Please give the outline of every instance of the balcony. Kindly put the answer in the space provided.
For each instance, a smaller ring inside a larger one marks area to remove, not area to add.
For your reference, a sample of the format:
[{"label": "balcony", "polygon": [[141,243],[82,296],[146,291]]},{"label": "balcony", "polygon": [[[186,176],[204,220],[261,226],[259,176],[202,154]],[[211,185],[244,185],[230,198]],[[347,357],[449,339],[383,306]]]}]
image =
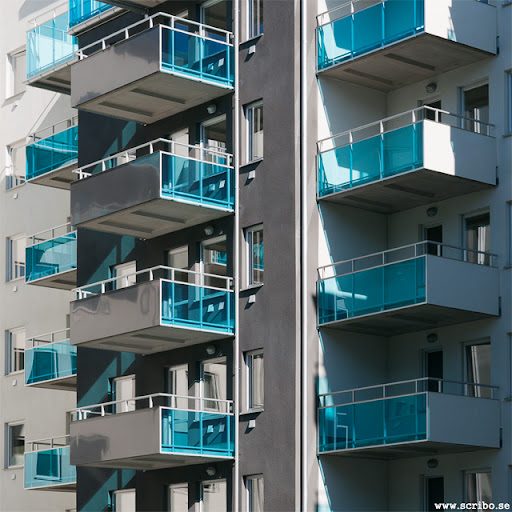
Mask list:
[{"label": "balcony", "polygon": [[26,179],[32,183],[70,190],[70,183],[78,179],[77,174],[72,172],[77,167],[78,157],[78,115],[72,118],[35,133],[30,136],[33,142],[26,147]]},{"label": "balcony", "polygon": [[81,168],[76,172],[81,179],[71,186],[71,219],[75,226],[148,239],[227,216],[234,212],[234,179],[231,155],[162,139],[159,139]]},{"label": "balcony", "polygon": [[497,258],[491,254],[428,241],[330,265],[319,269],[318,296],[318,326],[382,336],[390,336],[499,316],[499,270],[494,266]]},{"label": "balcony", "polygon": [[421,107],[335,136],[318,142],[319,153],[317,157],[318,177],[317,199],[383,213],[392,213],[486,189],[496,185],[497,153],[494,126],[428,107]]},{"label": "balcony", "polygon": [[129,275],[114,278],[76,289],[78,300],[71,303],[71,345],[138,353],[153,353],[229,337],[234,334],[234,298],[232,288],[232,278],[158,266]]},{"label": "balcony", "polygon": [[27,237],[26,258],[26,264],[27,270],[25,278],[27,283],[61,289],[70,290],[76,286],[77,250],[77,231],[71,231],[71,224],[67,224]]},{"label": "balcony", "polygon": [[481,60],[497,53],[496,8],[478,0],[354,0],[317,16],[317,69],[321,74],[386,92]]},{"label": "balcony", "polygon": [[76,347],[70,345],[69,338],[69,328],[59,331],[35,337],[27,340],[27,348],[25,351],[25,386],[29,386],[41,388],[69,390],[76,391],[77,362],[77,351]]},{"label": "balcony", "polygon": [[162,13],[158,13],[80,49],[78,62],[72,66],[72,105],[82,110],[149,124],[233,92],[234,83],[232,34],[226,31]]},{"label": "balcony", "polygon": [[95,0],[69,0],[69,32],[79,32],[78,28],[86,26],[88,27],[95,22],[102,21],[112,16],[115,12],[112,5]]},{"label": "balcony", "polygon": [[150,9],[162,4],[168,0],[106,0],[106,3],[113,5],[111,6],[116,6],[128,8],[132,7],[135,8],[141,8]]},{"label": "balcony", "polygon": [[29,85],[60,93],[69,94],[71,87],[71,75],[70,64],[77,60],[75,52],[79,49],[75,38],[67,34],[68,28],[68,13],[66,12],[29,31],[27,35],[27,79]]},{"label": "balcony", "polygon": [[318,454],[388,459],[470,451],[479,449],[500,448],[500,402],[495,397],[496,387],[429,378],[424,378],[321,395],[318,416],[319,433]]},{"label": "balcony", "polygon": [[67,491],[76,492],[76,467],[70,464],[70,455],[69,436],[63,436],[61,437],[29,442],[27,443],[29,451],[25,451],[24,462],[24,488],[32,490]]},{"label": "balcony", "polygon": [[217,400],[162,394],[155,394],[127,400],[94,405],[79,408],[72,412],[71,433],[71,460],[74,465],[85,466],[147,470],[231,460],[234,456],[234,419],[232,411],[232,400]]}]

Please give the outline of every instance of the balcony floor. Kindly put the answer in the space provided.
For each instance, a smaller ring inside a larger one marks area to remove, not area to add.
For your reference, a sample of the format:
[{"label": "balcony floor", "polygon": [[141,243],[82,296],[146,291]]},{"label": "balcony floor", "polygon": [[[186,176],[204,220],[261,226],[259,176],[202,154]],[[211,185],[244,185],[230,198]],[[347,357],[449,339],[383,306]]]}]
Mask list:
[{"label": "balcony floor", "polygon": [[69,95],[71,92],[71,64],[77,61],[77,58],[75,57],[56,67],[43,72],[40,74],[32,77],[27,81],[30,86],[36,87],[55,92]]},{"label": "balcony floor", "polygon": [[41,491],[64,492],[71,492],[76,493],[76,481],[75,483],[71,483],[51,485],[46,485],[39,487],[29,487],[24,490],[30,491],[34,490],[35,491]]},{"label": "balcony floor", "polygon": [[232,89],[207,83],[162,71],[155,73],[137,81],[81,104],[74,106],[78,109],[118,118],[149,124],[225,95],[232,92]]},{"label": "balcony floor", "polygon": [[320,328],[330,328],[345,331],[382,336],[391,336],[436,328],[479,320],[493,317],[482,313],[439,306],[430,304],[417,304],[419,305],[408,306],[387,311],[378,312],[347,319],[332,322],[320,325]]},{"label": "balcony floor", "polygon": [[36,177],[29,180],[29,183],[52,187],[66,190],[70,190],[70,184],[78,179],[78,175],[72,171],[78,168],[77,160],[75,162]]},{"label": "balcony floor", "polygon": [[192,226],[212,221],[232,214],[232,212],[205,206],[168,199],[156,199],[136,206],[105,215],[83,222],[78,222],[77,226],[100,231],[149,239]]},{"label": "balcony floor", "polygon": [[26,387],[30,387],[48,389],[59,390],[72,391],[76,391],[77,379],[76,374],[71,376],[63,377],[41,382],[37,382],[32,384],[26,385]]},{"label": "balcony floor", "polygon": [[451,41],[423,33],[414,37],[354,59],[346,61],[320,72],[318,76],[328,76],[359,85],[387,92],[473,63],[492,55],[485,52]]},{"label": "balcony floor", "polygon": [[407,210],[416,207],[491,188],[492,185],[426,169],[418,169],[380,180],[371,182],[325,196],[319,198],[319,200],[363,209],[386,214]]},{"label": "balcony floor", "polygon": [[[77,345],[92,348],[129,352],[143,354],[147,354],[166,351],[187,346],[209,342],[234,336],[225,332],[214,332],[191,328],[162,325],[136,331],[133,331],[118,335],[80,343]],[[71,333],[71,341],[74,337]]]},{"label": "balcony floor", "polygon": [[27,284],[34,285],[42,286],[66,290],[71,290],[77,286],[77,270],[73,269],[68,271],[55,274],[46,277],[42,277],[36,280],[31,281],[27,281]]},{"label": "balcony floor", "polygon": [[382,446],[356,448],[352,449],[320,453],[317,456],[355,457],[360,458],[386,460],[417,457],[424,456],[431,456],[443,454],[469,452],[480,450],[489,450],[494,448],[474,446],[450,443],[444,443],[428,441],[415,441],[406,443]]}]

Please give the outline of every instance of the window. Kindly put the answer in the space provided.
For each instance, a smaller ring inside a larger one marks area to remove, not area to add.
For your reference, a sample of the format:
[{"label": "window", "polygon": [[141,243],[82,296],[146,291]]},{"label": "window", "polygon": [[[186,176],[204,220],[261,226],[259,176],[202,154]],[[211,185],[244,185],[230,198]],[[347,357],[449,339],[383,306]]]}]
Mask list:
[{"label": "window", "polygon": [[261,101],[245,107],[245,111],[247,136],[247,161],[250,162],[263,158],[263,106]]},{"label": "window", "polygon": [[7,424],[7,440],[8,444],[7,455],[7,466],[10,467],[23,466],[24,462],[25,440],[25,427],[23,423]]},{"label": "window", "polygon": [[[188,261],[189,259],[188,246],[183,246],[178,248],[167,251],[167,265],[172,268],[178,269],[189,270],[189,265]],[[176,272],[174,277],[176,281],[187,282],[189,281],[189,274],[186,272]]]},{"label": "window", "polygon": [[465,345],[466,373],[466,382],[478,384],[474,386],[468,386],[468,392],[469,396],[488,398],[492,398],[492,390],[486,387],[482,387],[478,385],[491,385],[491,347],[490,343],[482,343],[478,344]]},{"label": "window", "polygon": [[113,285],[113,289],[119,289],[131,286],[135,284],[137,278],[135,274],[136,270],[136,261],[131,261],[125,263],[113,266],[112,271],[112,277],[118,277],[121,279],[116,279]]},{"label": "window", "polygon": [[112,492],[112,496],[113,512],[136,512],[136,493],[135,489],[129,489],[125,490],[121,490]]},{"label": "window", "polygon": [[208,410],[219,411],[223,413],[227,413],[225,402],[218,402],[218,400],[227,400],[227,361],[224,356],[223,358],[205,361],[201,363],[201,396],[206,399],[213,399],[204,401],[204,409]]},{"label": "window", "polygon": [[[227,276],[227,245],[226,236],[223,236],[202,242],[201,247],[201,271],[207,274],[223,276]],[[204,281],[205,286],[222,288],[226,288],[226,280],[208,276],[205,276]]]},{"label": "window", "polygon": [[[167,368],[167,377],[166,381],[167,387],[166,392],[172,395],[176,395],[180,397],[185,397],[189,395],[188,372],[188,367],[185,363],[184,365],[178,365]],[[184,398],[178,398],[167,405],[179,408],[188,409],[188,399]]]},{"label": "window", "polygon": [[246,489],[247,491],[247,512],[264,512],[264,488],[263,475],[252,475],[245,478]]},{"label": "window", "polygon": [[5,189],[8,190],[24,183],[26,175],[26,147],[24,141],[23,142],[17,143],[7,146],[6,184]]},{"label": "window", "polygon": [[475,503],[479,502],[492,503],[492,486],[491,471],[482,471],[480,472],[467,472],[465,475],[465,502]]},{"label": "window", "polygon": [[481,264],[484,265],[490,265],[490,256],[482,253],[489,253],[490,249],[490,214],[488,212],[466,217],[464,220],[465,228],[465,248],[472,250],[467,252],[466,259],[468,262]]},{"label": "window", "polygon": [[488,83],[480,86],[467,89],[463,91],[463,115],[467,118],[465,122],[465,129],[478,133],[487,134],[487,132],[489,121],[489,88]]},{"label": "window", "polygon": [[506,74],[506,96],[507,98],[506,103],[507,107],[506,122],[506,128],[507,134],[512,134],[512,71],[508,71]]},{"label": "window", "polygon": [[248,8],[248,37],[253,38],[263,34],[263,0],[248,0],[249,5]]},{"label": "window", "polygon": [[200,512],[216,512],[227,511],[227,487],[226,480],[217,480],[213,481],[205,481],[201,482],[200,505]]},{"label": "window", "polygon": [[26,87],[24,83],[26,79],[26,51],[24,48],[8,54],[7,88],[6,93],[7,97],[13,96],[25,91]]},{"label": "window", "polygon": [[23,278],[25,275],[25,259],[26,237],[24,234],[11,237],[7,239],[7,266],[8,264],[7,273],[7,281]]},{"label": "window", "polygon": [[247,405],[249,410],[263,408],[264,404],[264,365],[263,350],[258,350],[250,352],[246,353],[247,379]]},{"label": "window", "polygon": [[188,504],[188,483],[179,483],[179,484],[168,485],[168,508],[169,512],[188,512],[189,507]]},{"label": "window", "polygon": [[135,378],[134,374],[129,376],[125,376],[113,379],[113,401],[118,401],[122,400],[123,402],[115,404],[115,413],[122,413],[136,410],[135,409],[135,400],[129,400],[136,396],[135,391]]},{"label": "window", "polygon": [[248,278],[247,283],[249,286],[263,284],[264,278],[264,257],[263,226],[259,225],[246,230],[247,258]]},{"label": "window", "polygon": [[6,332],[7,355],[7,365],[6,372],[8,374],[24,370],[24,355],[26,343],[26,336],[25,327],[11,330]]}]

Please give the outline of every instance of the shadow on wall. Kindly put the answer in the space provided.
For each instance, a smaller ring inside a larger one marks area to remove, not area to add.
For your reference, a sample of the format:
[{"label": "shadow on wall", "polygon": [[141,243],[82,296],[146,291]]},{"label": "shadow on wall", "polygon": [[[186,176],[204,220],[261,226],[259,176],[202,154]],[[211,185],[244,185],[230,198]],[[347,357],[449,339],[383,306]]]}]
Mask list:
[{"label": "shadow on wall", "polygon": [[19,10],[18,19],[21,20],[32,15],[36,12],[47,6],[45,4],[44,0],[25,0],[25,1]]}]

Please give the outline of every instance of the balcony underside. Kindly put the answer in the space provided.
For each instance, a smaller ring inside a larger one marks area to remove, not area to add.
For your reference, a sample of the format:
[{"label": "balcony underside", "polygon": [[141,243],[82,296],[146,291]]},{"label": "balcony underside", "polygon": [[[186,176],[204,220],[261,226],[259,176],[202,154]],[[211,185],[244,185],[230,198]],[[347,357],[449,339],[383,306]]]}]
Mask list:
[{"label": "balcony underside", "polygon": [[372,52],[363,56],[343,62],[319,73],[320,76],[328,76],[352,83],[386,92],[468,65],[491,56],[486,52],[428,34],[424,33],[398,43]]},{"label": "balcony underside", "polygon": [[76,492],[76,482],[74,483],[70,483],[50,485],[43,485],[40,487],[26,487],[25,490],[45,491],[62,492]]},{"label": "balcony underside", "polygon": [[70,290],[77,287],[77,269],[67,271],[47,276],[31,281],[27,281],[27,284],[42,286],[66,290]]},{"label": "balcony underside", "polygon": [[451,443],[445,443],[429,441],[416,441],[406,443],[383,446],[365,447],[321,453],[318,456],[324,456],[355,457],[359,458],[387,460],[425,456],[430,456],[453,453],[470,452],[480,450],[487,450],[493,448],[485,447],[473,446]]},{"label": "balcony underside", "polygon": [[224,460],[230,461],[232,459],[228,457],[210,457],[203,455],[196,455],[176,453],[157,453],[148,455],[110,460],[103,460],[87,464],[80,464],[80,466],[93,467],[123,469],[146,470],[154,470],[177,467],[188,465],[207,464],[215,463]]},{"label": "balcony underside", "polygon": [[66,190],[70,190],[70,184],[78,179],[78,175],[72,171],[78,168],[77,160],[69,164],[69,163],[62,167],[36,177],[30,180],[29,182],[35,184],[57,188]]},{"label": "balcony underside", "polygon": [[431,304],[418,304],[381,312],[373,313],[343,320],[322,324],[320,328],[330,328],[345,331],[382,336],[392,336],[407,333],[426,330],[489,318],[494,316],[483,313],[439,306]]},{"label": "balcony underside", "polygon": [[31,387],[49,389],[55,390],[76,391],[77,378],[76,374],[71,376],[63,377],[41,382],[37,382],[32,384],[27,385],[26,387]]},{"label": "balcony underside", "polygon": [[149,239],[192,226],[212,221],[230,215],[231,212],[206,206],[167,199],[160,198],[83,222],[78,222],[77,226],[100,231]]},{"label": "balcony underside", "polygon": [[213,332],[190,328],[171,326],[155,326],[149,328],[94,340],[79,343],[78,346],[117,351],[130,352],[142,354],[147,354],[165,351],[192,345],[214,341],[232,336],[231,334],[223,332]]},{"label": "balcony underside", "polygon": [[119,7],[126,8],[152,8],[157,6],[163,3],[168,0],[104,0],[104,3]]},{"label": "balcony underside", "polygon": [[361,185],[325,196],[318,199],[330,202],[386,214],[407,210],[416,207],[491,188],[490,184],[425,169],[420,169]]},{"label": "balcony underside", "polygon": [[149,124],[176,114],[230,93],[231,89],[207,83],[166,72],[158,72],[108,93],[100,95],[93,99],[84,103],[76,105],[78,109],[118,118]]},{"label": "balcony underside", "polygon": [[31,86],[36,87],[55,92],[69,95],[71,92],[71,65],[78,59],[74,58],[57,67],[54,68],[28,79],[28,84]]}]

